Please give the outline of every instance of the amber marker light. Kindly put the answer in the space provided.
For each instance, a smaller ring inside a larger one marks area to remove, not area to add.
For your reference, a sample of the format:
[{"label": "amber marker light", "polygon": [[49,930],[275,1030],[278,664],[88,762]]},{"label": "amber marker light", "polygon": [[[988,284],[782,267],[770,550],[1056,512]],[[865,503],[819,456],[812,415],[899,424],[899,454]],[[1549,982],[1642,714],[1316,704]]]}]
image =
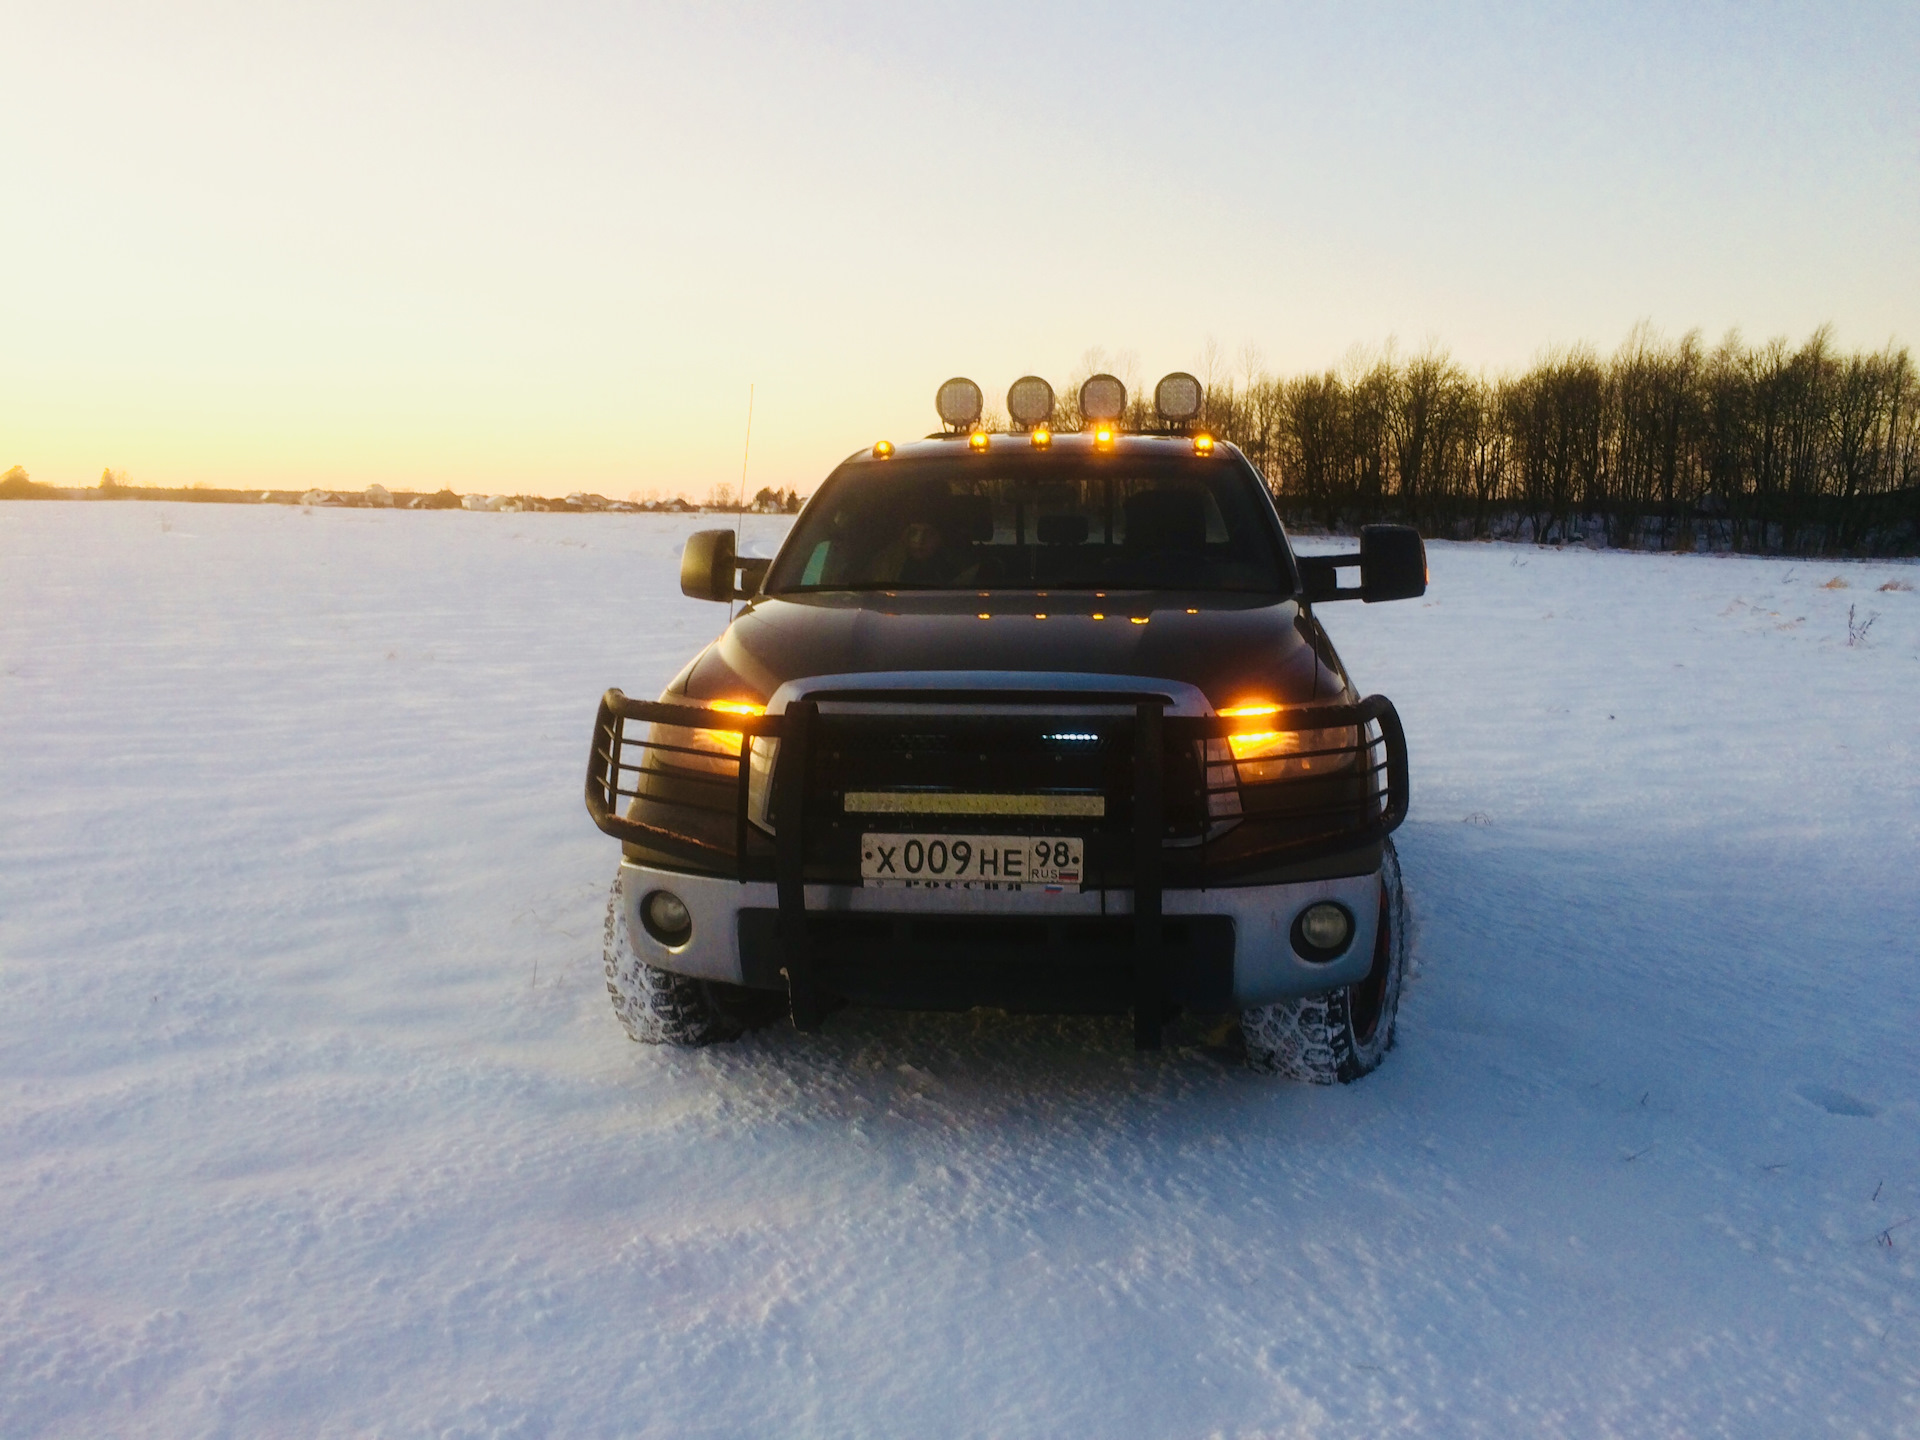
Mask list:
[{"label": "amber marker light", "polygon": [[895,448],[891,441],[881,440],[875,443],[872,448],[872,454],[874,458],[882,460],[888,459],[893,456]]},{"label": "amber marker light", "polygon": [[1213,436],[1202,431],[1194,436],[1193,445],[1196,455],[1203,456],[1209,456],[1214,453],[1215,443]]},{"label": "amber marker light", "polygon": [[1114,443],[1115,431],[1111,425],[1098,425],[1094,432],[1094,444],[1097,449],[1110,449]]},{"label": "amber marker light", "polygon": [[1033,616],[1037,620],[1045,620],[1049,616],[1044,612],[1038,612]]},{"label": "amber marker light", "polygon": [[1130,617],[1130,623],[1137,625],[1145,625],[1150,623],[1150,617]]},{"label": "amber marker light", "polygon": [[[689,743],[695,751],[710,751],[725,754],[736,753],[746,744],[746,737],[742,732],[729,729],[696,728],[691,731]],[[695,702],[704,708],[725,714],[745,716],[759,716],[765,714],[765,706],[756,702],[723,699]]]},{"label": "amber marker light", "polygon": [[1052,438],[1050,430],[1044,426],[1035,428],[1031,433],[1030,442],[1034,449],[1044,450],[1050,448]]},{"label": "amber marker light", "polygon": [[983,452],[987,450],[989,443],[989,438],[987,432],[980,430],[975,430],[969,434],[969,444],[972,451]]},{"label": "amber marker light", "polygon": [[1220,709],[1217,714],[1224,718],[1242,718],[1271,715],[1279,712],[1281,708],[1278,704],[1261,701],[1252,701]]},{"label": "amber marker light", "polygon": [[991,618],[990,614],[986,612],[979,612],[976,618],[983,620],[987,620]]}]

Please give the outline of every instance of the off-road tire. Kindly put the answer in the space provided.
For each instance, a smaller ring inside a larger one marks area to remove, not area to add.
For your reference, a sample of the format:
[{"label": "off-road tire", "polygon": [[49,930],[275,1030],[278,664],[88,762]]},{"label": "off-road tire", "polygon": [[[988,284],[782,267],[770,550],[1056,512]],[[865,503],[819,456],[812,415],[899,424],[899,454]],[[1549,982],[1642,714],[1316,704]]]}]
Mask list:
[{"label": "off-road tire", "polygon": [[1314,1084],[1350,1083],[1377,1068],[1394,1042],[1398,1003],[1406,971],[1410,944],[1407,906],[1396,852],[1390,840],[1385,843],[1372,969],[1363,980],[1326,994],[1275,1003],[1242,1011],[1241,1029],[1248,1069]]},{"label": "off-road tire", "polygon": [[628,929],[622,879],[617,875],[610,892],[604,935],[604,958],[607,987],[615,1013],[634,1042],[692,1048],[735,1039],[748,1030],[769,1023],[784,1011],[784,996],[675,974],[646,963],[633,949]]}]

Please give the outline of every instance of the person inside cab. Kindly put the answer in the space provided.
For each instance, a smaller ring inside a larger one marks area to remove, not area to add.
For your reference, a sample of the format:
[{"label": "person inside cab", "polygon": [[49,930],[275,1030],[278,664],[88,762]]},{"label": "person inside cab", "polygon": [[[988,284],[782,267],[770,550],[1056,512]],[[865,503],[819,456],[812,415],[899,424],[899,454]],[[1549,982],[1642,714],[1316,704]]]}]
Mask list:
[{"label": "person inside cab", "polygon": [[894,538],[874,555],[871,568],[875,579],[910,586],[942,587],[972,583],[979,568],[973,556],[964,498],[954,496],[943,486],[927,486],[909,493],[900,505],[900,526]]}]

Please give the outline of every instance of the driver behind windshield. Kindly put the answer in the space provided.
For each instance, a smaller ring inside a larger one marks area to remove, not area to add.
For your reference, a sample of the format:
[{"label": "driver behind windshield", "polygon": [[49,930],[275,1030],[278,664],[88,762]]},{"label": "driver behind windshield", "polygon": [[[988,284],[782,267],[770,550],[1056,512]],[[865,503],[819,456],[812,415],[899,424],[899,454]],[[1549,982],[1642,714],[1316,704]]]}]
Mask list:
[{"label": "driver behind windshield", "polygon": [[877,580],[915,586],[945,586],[971,583],[978,569],[962,531],[962,520],[955,500],[944,485],[924,487],[909,493],[901,507],[902,521],[895,537],[872,557],[872,573]]}]

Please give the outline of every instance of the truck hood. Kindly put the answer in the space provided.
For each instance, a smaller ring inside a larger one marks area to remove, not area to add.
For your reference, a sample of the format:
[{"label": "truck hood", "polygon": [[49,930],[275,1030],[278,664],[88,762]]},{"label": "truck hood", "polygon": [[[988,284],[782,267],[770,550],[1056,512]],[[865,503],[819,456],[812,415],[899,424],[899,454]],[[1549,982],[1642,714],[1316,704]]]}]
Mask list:
[{"label": "truck hood", "polygon": [[676,681],[670,691],[696,700],[739,699],[765,701],[783,683],[813,676],[910,671],[975,671],[1125,675],[1183,682],[1199,689],[1216,707],[1255,698],[1288,705],[1342,699],[1349,691],[1330,646],[1316,659],[1314,641],[1319,627],[1290,599],[1166,593],[970,594],[835,594],[757,598]]}]

